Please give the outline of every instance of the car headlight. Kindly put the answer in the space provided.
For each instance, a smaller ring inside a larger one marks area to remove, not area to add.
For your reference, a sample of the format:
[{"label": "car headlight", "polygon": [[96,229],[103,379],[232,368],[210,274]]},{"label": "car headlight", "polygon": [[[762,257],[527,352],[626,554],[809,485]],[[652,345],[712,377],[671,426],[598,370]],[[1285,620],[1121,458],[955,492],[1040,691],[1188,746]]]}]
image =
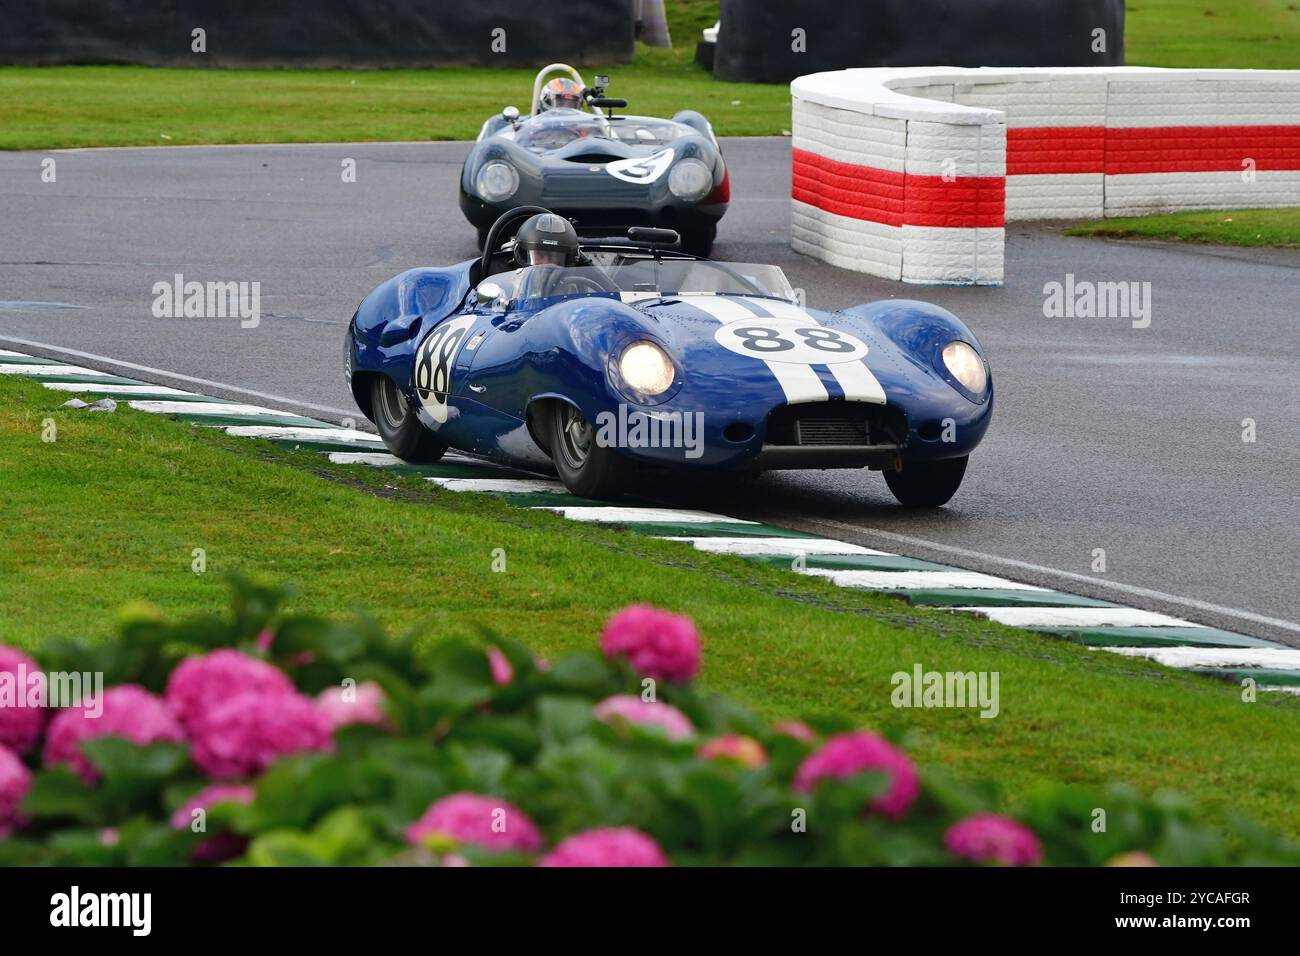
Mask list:
[{"label": "car headlight", "polygon": [[984,361],[974,348],[964,341],[957,340],[951,342],[943,349],[942,358],[945,366],[957,381],[973,394],[981,395],[987,386],[987,371]]},{"label": "car headlight", "polygon": [[490,202],[499,202],[512,196],[518,187],[519,179],[517,172],[510,164],[502,161],[493,161],[483,165],[476,178],[476,187],[480,197]]},{"label": "car headlight", "polygon": [[640,341],[631,345],[622,352],[619,364],[620,372],[626,384],[636,391],[651,396],[663,393],[672,385],[675,377],[675,369],[672,362],[662,348],[650,341]]},{"label": "car headlight", "polygon": [[713,185],[712,171],[701,160],[687,157],[675,164],[669,175],[669,189],[675,197],[684,201],[695,202],[704,198],[709,192]]}]

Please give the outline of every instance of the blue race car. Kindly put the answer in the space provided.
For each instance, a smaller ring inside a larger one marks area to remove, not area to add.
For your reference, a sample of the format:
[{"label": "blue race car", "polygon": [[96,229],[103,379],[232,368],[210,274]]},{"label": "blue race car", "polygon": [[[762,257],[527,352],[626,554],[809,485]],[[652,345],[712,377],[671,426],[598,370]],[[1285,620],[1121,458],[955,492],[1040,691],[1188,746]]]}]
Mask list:
[{"label": "blue race car", "polygon": [[346,333],[345,371],[357,403],[396,457],[413,462],[436,461],[448,447],[527,469],[555,470],[570,492],[588,498],[616,497],[636,472],[708,469],[753,473],[769,469],[864,468],[883,471],[888,487],[904,506],[935,507],[951,499],[989,423],[994,397],[987,362],[972,332],[943,308],[917,301],[883,300],[829,313],[802,307],[779,267],[710,261],[681,252],[678,235],[668,230],[634,226],[625,237],[581,241],[568,220],[535,206],[504,213],[489,231],[482,258],[447,267],[409,269],[378,286],[360,305]]},{"label": "blue race car", "polygon": [[566,64],[550,64],[536,75],[529,115],[521,117],[517,108],[508,107],[485,122],[462,168],[459,203],[465,216],[476,228],[481,249],[488,229],[505,210],[535,203],[577,220],[584,233],[623,235],[629,226],[660,226],[677,230],[685,248],[695,254],[708,255],[729,201],[730,183],[719,145],[705,116],[690,110],[682,110],[670,119],[612,114],[627,101],[605,96],[608,77],[596,76],[595,86],[587,87],[578,72]]}]

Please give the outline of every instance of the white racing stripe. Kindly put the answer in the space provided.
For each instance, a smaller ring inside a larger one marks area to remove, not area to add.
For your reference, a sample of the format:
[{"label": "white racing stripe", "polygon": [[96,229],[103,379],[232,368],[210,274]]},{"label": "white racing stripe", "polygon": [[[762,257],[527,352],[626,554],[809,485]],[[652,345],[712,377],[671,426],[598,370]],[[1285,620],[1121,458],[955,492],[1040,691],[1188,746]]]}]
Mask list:
[{"label": "white racing stripe", "polygon": [[[543,479],[471,478],[435,477],[425,479],[451,491],[462,492],[504,493],[540,493],[569,494],[562,483],[558,481]],[[485,471],[491,470],[485,467]]]},{"label": "white racing stripe", "polygon": [[1285,648],[1214,648],[1182,646],[1160,648],[1144,647],[1107,647],[1103,649],[1126,656],[1141,657],[1175,668],[1205,667],[1210,668],[1262,668],[1278,670],[1300,670],[1300,650]]},{"label": "white racing stripe", "polygon": [[[765,363],[782,388],[788,404],[826,401],[830,397],[813,366],[769,361]],[[696,296],[683,296],[684,301],[711,316],[724,325],[739,321],[755,322],[760,320],[753,312],[731,299],[710,295]]]},{"label": "white racing stripe", "polygon": [[17,357],[26,358],[31,357],[22,353],[4,349],[0,349],[0,356],[11,357]]},{"label": "white racing stripe", "polygon": [[733,518],[711,513],[697,511],[635,507],[599,506],[549,506],[539,509],[557,513],[572,520],[587,522],[614,523],[645,523],[684,524],[721,522],[740,525],[752,525],[756,522]]},{"label": "white racing stripe", "polygon": [[84,367],[60,364],[22,364],[0,363],[0,374],[23,376],[48,375],[65,375],[71,378],[89,375],[98,376],[111,374]]},{"label": "white racing stripe", "polygon": [[1048,589],[980,573],[956,570],[950,571],[909,570],[899,571],[846,570],[806,568],[799,573],[828,578],[835,584],[842,587],[873,589],[951,589],[988,588],[1023,591],[1044,591]]},{"label": "white racing stripe", "polygon": [[[887,403],[883,388],[864,361],[833,363],[828,366],[832,375],[845,393],[846,400],[870,402],[880,404]],[[807,311],[793,304],[780,301],[759,300],[758,304],[777,319],[790,322],[798,322],[801,326],[824,327]]]},{"label": "white racing stripe", "polygon": [[1112,608],[1026,607],[1006,607],[954,607],[952,611],[978,614],[1005,625],[1015,627],[1077,627],[1081,628],[1106,626],[1123,627],[1200,627],[1189,621],[1153,612],[1123,607]]},{"label": "white racing stripe", "polygon": [[270,416],[289,416],[297,418],[301,416],[268,407],[228,402],[191,402],[145,401],[128,401],[129,407],[148,413],[163,414],[184,413],[217,417],[231,415]]},{"label": "white racing stripe", "polygon": [[166,386],[150,385],[125,385],[66,382],[48,382],[43,384],[47,389],[79,393],[101,393],[110,392],[124,395],[145,394],[187,396],[194,396],[198,394]]},{"label": "white racing stripe", "polygon": [[236,426],[223,426],[226,433],[238,437],[253,437],[270,439],[335,441],[340,442],[354,442],[359,445],[368,444],[382,450],[382,440],[376,435],[353,429],[337,428],[317,428],[293,426],[259,425],[238,425]]},{"label": "white racing stripe", "polygon": [[845,542],[819,538],[757,537],[670,537],[664,539],[693,545],[697,550],[713,553],[723,553],[741,556],[782,556],[786,557],[840,555],[885,555],[889,553]]}]

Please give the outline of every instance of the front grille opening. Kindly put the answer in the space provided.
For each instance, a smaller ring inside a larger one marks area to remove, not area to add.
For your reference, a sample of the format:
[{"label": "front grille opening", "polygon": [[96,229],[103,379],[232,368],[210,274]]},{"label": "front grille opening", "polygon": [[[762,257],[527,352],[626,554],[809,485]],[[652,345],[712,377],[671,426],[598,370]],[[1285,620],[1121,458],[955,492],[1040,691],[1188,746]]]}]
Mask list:
[{"label": "front grille opening", "polygon": [[769,417],[765,443],[771,445],[810,447],[823,446],[859,446],[881,444],[900,444],[907,431],[901,414],[888,406],[857,402],[826,402],[784,406],[774,410]]},{"label": "front grille opening", "polygon": [[622,157],[603,153],[592,153],[582,153],[566,157],[567,161],[575,163],[581,163],[591,165],[603,165]]}]

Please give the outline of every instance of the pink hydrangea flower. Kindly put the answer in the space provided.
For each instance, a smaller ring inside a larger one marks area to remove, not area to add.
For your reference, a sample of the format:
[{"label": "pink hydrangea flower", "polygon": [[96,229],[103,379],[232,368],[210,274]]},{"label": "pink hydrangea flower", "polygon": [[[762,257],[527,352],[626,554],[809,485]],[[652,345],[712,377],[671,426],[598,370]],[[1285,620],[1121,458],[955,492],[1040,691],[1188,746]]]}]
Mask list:
[{"label": "pink hydrangea flower", "polygon": [[537,864],[544,867],[668,867],[669,862],[658,843],[654,839],[634,828],[599,828],[580,832],[564,840]]},{"label": "pink hydrangea flower", "polygon": [[764,766],[768,760],[768,755],[760,743],[752,737],[732,734],[727,734],[705,742],[697,749],[697,755],[703,759],[732,761],[746,767],[755,768]]},{"label": "pink hydrangea flower", "polygon": [[352,688],[331,687],[324,690],[316,698],[317,705],[328,720],[333,731],[348,725],[365,724],[390,729],[391,723],[384,709],[385,696],[381,687],[375,682],[364,682]]},{"label": "pink hydrangea flower", "polygon": [[508,802],[492,796],[461,792],[444,797],[431,805],[421,817],[406,830],[406,840],[419,847],[432,837],[460,844],[471,844],[495,851],[535,852],[542,846],[542,837],[536,826],[524,812]]},{"label": "pink hydrangea flower", "polygon": [[41,673],[38,664],[30,657],[11,647],[0,645],[0,671],[14,676],[2,679],[12,685],[13,696],[11,701],[7,692],[0,692],[0,746],[9,747],[21,754],[30,751],[36,744],[45,726],[48,715],[42,677],[32,678]]},{"label": "pink hydrangea flower", "polygon": [[994,813],[977,813],[949,827],[944,836],[945,846],[956,856],[983,863],[998,863],[1010,866],[1033,866],[1042,860],[1042,847],[1033,832],[1015,820]]},{"label": "pink hydrangea flower", "polygon": [[501,687],[509,684],[514,680],[514,670],[504,653],[494,646],[487,649],[487,654],[493,682]]},{"label": "pink hydrangea flower", "polygon": [[690,720],[677,708],[663,702],[648,702],[635,695],[613,695],[596,704],[593,711],[598,719],[616,726],[620,720],[640,726],[660,728],[670,740],[680,740],[694,736],[695,729]]},{"label": "pink hydrangea flower", "polygon": [[624,608],[611,617],[600,637],[600,647],[608,658],[626,657],[638,674],[659,680],[688,681],[696,675],[700,661],[700,640],[692,620],[688,617],[663,611],[647,605],[635,605]]},{"label": "pink hydrangea flower", "polygon": [[280,757],[300,753],[332,750],[332,729],[329,719],[310,698],[294,693],[261,693],[254,691],[240,694],[211,708],[191,727],[192,756],[195,763],[208,777],[216,779],[245,778],[257,775]]},{"label": "pink hydrangea flower", "polygon": [[244,784],[215,784],[202,789],[174,812],[170,819],[171,828],[178,830],[190,829],[194,819],[194,811],[200,809],[206,811],[211,807],[220,803],[230,803],[251,804],[255,798],[255,791],[252,786]]},{"label": "pink hydrangea flower", "polygon": [[812,743],[816,741],[816,734],[807,724],[797,721],[784,721],[773,724],[773,733],[806,743]]},{"label": "pink hydrangea flower", "polygon": [[106,736],[122,737],[140,746],[161,742],[179,742],[183,740],[182,728],[161,699],[138,685],[127,684],[113,687],[103,691],[102,713],[99,717],[92,716],[101,706],[98,700],[85,701],[83,707],[63,709],[51,720],[46,737],[43,759],[45,764],[66,763],[86,782],[93,783],[98,779],[98,773],[81,752],[80,746],[83,740]]},{"label": "pink hydrangea flower", "polygon": [[24,818],[20,815],[19,809],[31,785],[31,774],[14,751],[4,746],[0,746],[0,838],[4,838],[24,824]]},{"label": "pink hydrangea flower", "polygon": [[240,651],[223,647],[206,655],[187,658],[174,669],[168,681],[165,696],[167,704],[175,716],[188,731],[215,706],[233,697],[247,692],[291,694],[296,691],[289,678],[276,667]]},{"label": "pink hydrangea flower", "polygon": [[818,781],[828,778],[844,779],[866,771],[886,771],[890,781],[887,792],[869,802],[869,808],[897,820],[903,818],[919,794],[919,780],[915,767],[905,755],[879,735],[861,731],[854,731],[833,736],[817,751],[804,760],[794,777],[793,788],[801,793],[811,791]]}]

